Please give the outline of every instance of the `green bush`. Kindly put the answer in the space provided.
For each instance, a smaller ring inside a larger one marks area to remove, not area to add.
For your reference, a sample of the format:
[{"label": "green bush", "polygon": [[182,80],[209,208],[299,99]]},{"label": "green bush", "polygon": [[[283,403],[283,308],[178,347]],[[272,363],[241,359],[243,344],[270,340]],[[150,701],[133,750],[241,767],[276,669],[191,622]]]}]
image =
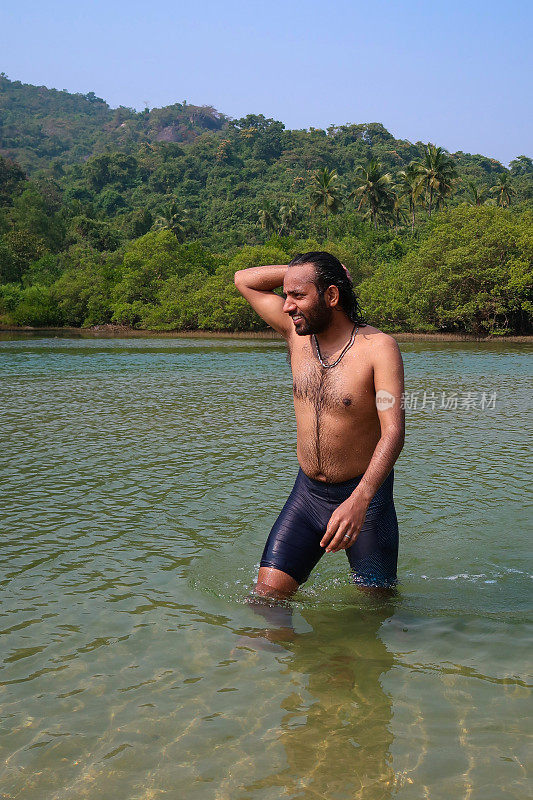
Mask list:
[{"label": "green bush", "polygon": [[19,283],[6,283],[4,284],[0,284],[0,324],[5,325],[11,325],[15,324],[13,317],[13,313],[16,309],[21,300],[22,288]]},{"label": "green bush", "polygon": [[472,207],[463,205],[439,216],[428,237],[399,261],[380,265],[371,277],[362,282],[359,288],[360,301],[369,321],[388,330],[435,331],[455,331],[481,335],[517,332],[526,333],[530,329],[533,295],[533,229],[531,212],[515,216],[507,209],[492,207]]},{"label": "green bush", "polygon": [[112,292],[120,273],[120,258],[119,254],[104,255],[79,252],[74,251],[70,260],[71,266],[67,268],[53,286],[54,295],[57,299],[58,307],[66,325],[83,327],[111,322],[113,313],[112,302]]},{"label": "green bush", "polygon": [[21,289],[17,304],[11,314],[13,321],[16,325],[38,327],[52,327],[64,325],[64,320],[51,287],[37,285],[39,284]]}]

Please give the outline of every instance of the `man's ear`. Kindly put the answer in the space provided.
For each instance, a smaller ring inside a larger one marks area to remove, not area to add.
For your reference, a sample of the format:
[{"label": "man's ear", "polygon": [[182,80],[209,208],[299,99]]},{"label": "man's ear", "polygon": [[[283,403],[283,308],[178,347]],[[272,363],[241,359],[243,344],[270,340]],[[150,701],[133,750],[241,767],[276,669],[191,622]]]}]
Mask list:
[{"label": "man's ear", "polygon": [[339,288],[335,285],[330,285],[326,290],[324,294],[327,302],[331,307],[337,307],[339,303]]}]

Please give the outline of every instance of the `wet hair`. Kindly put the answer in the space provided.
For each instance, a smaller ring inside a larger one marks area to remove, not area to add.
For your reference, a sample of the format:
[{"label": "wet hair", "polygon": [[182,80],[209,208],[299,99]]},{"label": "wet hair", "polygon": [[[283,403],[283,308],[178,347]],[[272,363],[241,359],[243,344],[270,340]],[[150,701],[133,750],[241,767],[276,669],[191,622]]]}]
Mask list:
[{"label": "wet hair", "polygon": [[314,251],[301,254],[296,254],[290,262],[289,267],[300,265],[309,264],[315,268],[316,278],[314,282],[321,296],[329,286],[333,285],[337,287],[339,292],[339,304],[344,312],[353,323],[362,326],[366,325],[356,296],[354,292],[352,281],[347,271],[335,256],[325,251]]}]

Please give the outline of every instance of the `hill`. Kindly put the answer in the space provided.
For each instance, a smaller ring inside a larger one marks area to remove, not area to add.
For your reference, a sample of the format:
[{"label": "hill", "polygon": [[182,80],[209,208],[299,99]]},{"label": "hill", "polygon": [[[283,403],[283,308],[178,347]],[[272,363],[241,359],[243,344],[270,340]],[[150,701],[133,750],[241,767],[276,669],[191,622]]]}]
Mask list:
[{"label": "hill", "polygon": [[227,118],[209,106],[202,107],[181,103],[150,111],[137,112],[133,109],[124,107],[113,109],[101,98],[90,92],[85,95],[12,81],[0,74],[0,154],[18,163],[30,173],[39,168],[48,169],[51,160],[58,159],[65,164],[80,163],[90,156],[109,150],[128,151],[141,142],[190,142],[203,132],[222,129],[227,122]]},{"label": "hill", "polygon": [[373,321],[388,330],[469,332],[497,334],[528,332],[531,327],[533,160],[522,154],[507,168],[491,157],[460,152],[450,154],[433,144],[397,139],[379,123],[349,124],[321,129],[289,130],[279,121],[254,113],[234,121],[211,107],[182,103],[141,112],[126,108],[111,109],[102,98],[21,84],[0,77],[0,324],[69,325],[117,324],[162,328],[245,330],[265,326],[235,295],[231,270],[264,263],[285,263],[297,250],[330,249],[348,266]]},{"label": "hill", "polygon": [[[82,94],[12,81],[2,72],[0,78],[0,155],[17,163],[30,174],[40,169],[48,170],[52,161],[57,160],[64,165],[82,163],[90,156],[112,151],[133,152],[141,143],[156,144],[160,142],[190,143],[206,132],[219,132],[221,141],[231,122],[230,118],[210,106],[196,106],[184,102],[140,112],[124,106],[113,109],[93,92]],[[420,156],[422,143],[413,144],[405,140],[396,139],[379,123],[330,126],[327,131],[312,128],[307,131],[285,131],[282,150],[289,150],[285,160],[288,167],[297,162],[308,168],[315,166],[316,153],[294,153],[300,145],[323,139],[321,153],[323,162],[332,160],[326,156],[328,140],[333,149],[346,148],[347,152],[339,171],[375,154],[390,168],[402,168],[413,158]],[[459,152],[454,154],[459,164],[478,178],[504,169],[500,162],[487,156]],[[253,127],[253,119],[265,119],[260,115],[248,115]],[[262,158],[261,148],[255,147],[256,154]],[[270,120],[283,130],[284,124]]]}]

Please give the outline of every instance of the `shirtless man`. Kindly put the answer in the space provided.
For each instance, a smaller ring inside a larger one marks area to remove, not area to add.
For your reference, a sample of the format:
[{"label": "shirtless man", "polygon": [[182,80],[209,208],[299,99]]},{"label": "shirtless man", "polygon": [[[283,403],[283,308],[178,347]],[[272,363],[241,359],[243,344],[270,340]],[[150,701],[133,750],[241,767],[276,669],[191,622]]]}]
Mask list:
[{"label": "shirtless man", "polygon": [[[307,578],[322,554],[346,550],[355,583],[363,587],[391,588],[396,582],[398,528],[393,499],[393,466],[403,447],[405,423],[401,400],[404,387],[402,358],[394,338],[363,322],[348,272],[334,256],[323,251],[297,255],[288,265],[255,267],[235,272],[235,286],[261,317],[287,340],[291,363],[297,431],[297,458],[301,466],[293,489],[270,534],[264,550],[255,590],[257,594],[279,598],[290,597]],[[283,298],[272,290],[283,285]]]}]

